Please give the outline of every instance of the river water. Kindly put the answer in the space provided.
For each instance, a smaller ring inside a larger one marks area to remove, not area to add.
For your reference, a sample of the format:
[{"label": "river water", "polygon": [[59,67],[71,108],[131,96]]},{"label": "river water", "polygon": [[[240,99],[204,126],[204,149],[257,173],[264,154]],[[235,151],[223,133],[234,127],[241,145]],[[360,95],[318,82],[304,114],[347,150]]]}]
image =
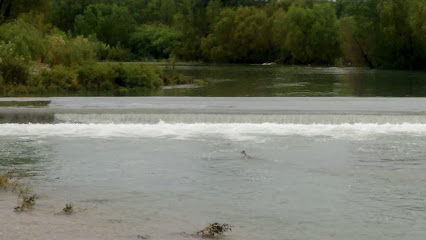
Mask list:
[{"label": "river water", "polygon": [[274,65],[270,66],[254,65],[220,64],[216,65],[206,64],[182,64],[175,67],[178,72],[197,80],[202,80],[207,83],[200,87],[188,86],[170,87],[149,93],[150,95],[167,96],[208,96],[237,97],[254,96],[258,97],[271,96],[276,97],[285,96],[289,97],[296,96],[300,97],[319,96],[349,96],[372,97],[380,96],[385,97],[426,97],[426,72],[382,70],[372,70],[363,68],[309,67]]},{"label": "river water", "polygon": [[[4,169],[19,169],[31,175],[24,179],[40,197],[32,212],[17,214],[12,211],[17,202],[14,194],[0,191],[0,239],[43,239],[96,240],[137,239],[137,235],[148,235],[153,239],[193,239],[182,232],[193,233],[214,222],[229,223],[234,229],[223,239],[234,240],[282,239],[303,240],[328,240],[391,239],[423,240],[426,235],[426,98],[171,98],[165,97],[143,98],[81,98],[0,99],[0,101],[49,101],[48,107],[0,107],[0,166]],[[78,212],[70,216],[58,214],[68,201],[73,204]],[[240,153],[244,149],[250,157],[245,157]]]}]

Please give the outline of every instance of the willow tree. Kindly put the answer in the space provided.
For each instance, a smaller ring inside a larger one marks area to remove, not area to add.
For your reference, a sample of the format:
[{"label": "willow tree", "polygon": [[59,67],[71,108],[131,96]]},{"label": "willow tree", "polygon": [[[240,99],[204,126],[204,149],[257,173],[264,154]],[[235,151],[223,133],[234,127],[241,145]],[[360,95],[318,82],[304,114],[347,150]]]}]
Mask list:
[{"label": "willow tree", "polygon": [[330,4],[326,3],[322,4],[314,4],[312,9],[294,6],[290,7],[283,23],[287,29],[284,46],[285,50],[289,51],[294,63],[305,64],[315,63],[322,64],[331,64],[340,55],[339,34],[339,28],[334,9]]},{"label": "willow tree", "polygon": [[[413,66],[421,66],[425,56],[423,45],[424,47],[425,32],[426,27],[425,22],[426,6],[424,2],[419,1],[389,0],[383,0],[377,5],[379,17],[380,36],[377,41],[378,52],[376,56],[378,65],[382,67],[393,68],[410,68]],[[411,16],[415,16],[416,21]]]},{"label": "willow tree", "polygon": [[274,57],[271,52],[272,42],[272,23],[264,10],[252,7],[241,7],[236,9],[226,8],[222,11],[216,21],[212,26],[212,31],[207,37],[202,40],[201,48],[206,58],[213,61],[238,62],[264,62]]}]

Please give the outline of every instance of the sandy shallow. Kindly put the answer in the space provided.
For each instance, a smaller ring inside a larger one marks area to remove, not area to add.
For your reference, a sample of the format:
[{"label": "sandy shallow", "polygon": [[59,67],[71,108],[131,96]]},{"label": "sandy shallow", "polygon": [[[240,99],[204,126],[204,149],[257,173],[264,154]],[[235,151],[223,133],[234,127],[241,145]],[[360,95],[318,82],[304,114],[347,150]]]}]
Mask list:
[{"label": "sandy shallow", "polygon": [[[192,239],[177,228],[174,229],[175,233],[162,233],[163,229],[158,225],[154,224],[151,219],[142,217],[139,219],[122,219],[114,214],[108,214],[108,209],[100,207],[96,207],[94,203],[86,204],[81,204],[76,209],[76,213],[72,215],[66,215],[60,212],[67,202],[60,200],[53,201],[41,195],[33,209],[22,213],[17,213],[13,210],[17,203],[17,195],[0,189],[0,239],[9,240],[25,240],[29,239],[40,240],[51,240],[55,239],[70,240],[93,240],[138,239],[137,235],[148,236],[152,239]],[[85,208],[90,206],[91,209]]]}]

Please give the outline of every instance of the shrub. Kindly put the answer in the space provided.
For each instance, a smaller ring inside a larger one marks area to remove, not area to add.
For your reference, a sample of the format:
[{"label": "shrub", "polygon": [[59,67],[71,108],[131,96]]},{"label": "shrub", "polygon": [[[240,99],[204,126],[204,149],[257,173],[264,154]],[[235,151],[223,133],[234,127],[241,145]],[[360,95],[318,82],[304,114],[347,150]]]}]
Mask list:
[{"label": "shrub", "polygon": [[129,90],[127,88],[123,87],[119,87],[117,94],[119,96],[125,96],[129,95]]},{"label": "shrub", "polygon": [[52,84],[47,87],[47,92],[52,94],[55,95],[63,91],[61,91],[62,89],[60,87],[54,84]]},{"label": "shrub", "polygon": [[106,60],[119,61],[126,61],[131,60],[132,56],[132,55],[128,50],[123,47],[122,47],[120,43],[118,43],[117,46],[108,48],[108,54]]},{"label": "shrub", "polygon": [[25,84],[29,78],[29,68],[30,70],[29,62],[23,57],[16,52],[16,46],[12,43],[8,43],[0,42],[0,73],[2,73],[2,79],[5,84],[12,84],[14,85]]},{"label": "shrub", "polygon": [[103,82],[100,86],[100,90],[103,91],[107,91],[105,92],[112,91],[114,88],[114,86],[112,82],[110,81],[107,81]]},{"label": "shrub", "polygon": [[43,58],[43,62],[52,65],[57,65],[62,63],[62,55],[61,53],[62,49],[66,42],[65,37],[61,35],[55,34],[46,37],[47,47],[47,49],[45,53]]},{"label": "shrub", "polygon": [[5,24],[0,25],[0,41],[9,42],[14,43],[14,52],[18,55],[25,58],[27,60],[34,60],[41,59],[42,55],[46,48],[46,42],[42,32],[32,25],[23,21],[23,20],[18,19]]},{"label": "shrub", "polygon": [[89,40],[92,42],[96,56],[98,60],[115,61],[128,61],[132,59],[133,57],[132,53],[121,45],[121,43],[119,43],[114,47],[97,40],[95,36],[89,36]]},{"label": "shrub", "polygon": [[29,94],[32,95],[42,96],[47,94],[47,89],[42,85],[36,85],[38,86],[29,87],[28,90]]},{"label": "shrub", "polygon": [[122,95],[125,91],[127,95],[130,88],[142,88],[146,89],[157,88],[163,85],[163,81],[161,77],[162,73],[160,69],[154,66],[150,66],[142,64],[126,64],[108,63],[106,64],[96,64],[84,66],[79,69],[78,74],[79,81],[81,85],[86,87],[88,90],[109,91],[115,88],[123,87],[127,90],[119,90],[117,94]]},{"label": "shrub", "polygon": [[79,88],[77,78],[77,73],[72,69],[66,67],[62,65],[58,65],[53,67],[50,71],[48,70],[44,70],[38,75],[36,77],[41,85],[47,88],[49,92],[59,92],[63,90],[72,91],[77,91]]},{"label": "shrub", "polygon": [[15,92],[14,90],[15,95],[21,96],[25,96],[28,95],[28,91],[26,86],[22,85],[17,85],[19,86],[15,87]]},{"label": "shrub", "polygon": [[128,65],[122,65],[125,75],[125,79],[124,81],[127,87],[133,88],[138,87],[149,88],[147,89],[153,88],[157,88],[163,85],[163,81],[160,77],[160,73],[157,68],[141,64],[140,65],[130,64]]},{"label": "shrub", "polygon": [[83,86],[88,90],[104,91],[108,91],[113,89],[113,82],[117,74],[114,68],[109,64],[93,64],[89,65],[83,66],[78,70],[78,75],[79,83]]},{"label": "shrub", "polygon": [[66,66],[71,66],[88,64],[94,62],[96,58],[95,48],[95,44],[88,39],[80,36],[66,41],[62,48],[60,50],[60,63]]}]

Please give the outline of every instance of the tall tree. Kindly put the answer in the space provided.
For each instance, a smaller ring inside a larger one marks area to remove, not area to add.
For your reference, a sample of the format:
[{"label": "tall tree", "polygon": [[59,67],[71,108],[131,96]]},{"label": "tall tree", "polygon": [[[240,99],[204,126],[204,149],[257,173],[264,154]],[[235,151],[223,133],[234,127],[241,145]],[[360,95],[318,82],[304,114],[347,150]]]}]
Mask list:
[{"label": "tall tree", "polygon": [[51,10],[50,17],[53,24],[61,29],[65,31],[73,30],[74,26],[74,23],[76,16],[82,14],[88,5],[94,3],[94,0],[50,0],[50,6]]},{"label": "tall tree", "polygon": [[92,34],[96,34],[97,38],[115,47],[119,43],[127,46],[130,35],[134,30],[135,26],[135,21],[129,12],[127,7],[121,7],[116,5],[98,4],[94,4],[88,6],[82,15],[77,15],[75,22],[75,33],[87,36]]},{"label": "tall tree", "polygon": [[275,57],[271,51],[272,41],[272,22],[267,16],[266,12],[253,7],[241,7],[236,9],[225,8],[219,16],[217,21],[213,26],[213,31],[208,37],[203,39],[201,47],[206,58],[215,61],[242,62],[261,62],[269,60]]}]

